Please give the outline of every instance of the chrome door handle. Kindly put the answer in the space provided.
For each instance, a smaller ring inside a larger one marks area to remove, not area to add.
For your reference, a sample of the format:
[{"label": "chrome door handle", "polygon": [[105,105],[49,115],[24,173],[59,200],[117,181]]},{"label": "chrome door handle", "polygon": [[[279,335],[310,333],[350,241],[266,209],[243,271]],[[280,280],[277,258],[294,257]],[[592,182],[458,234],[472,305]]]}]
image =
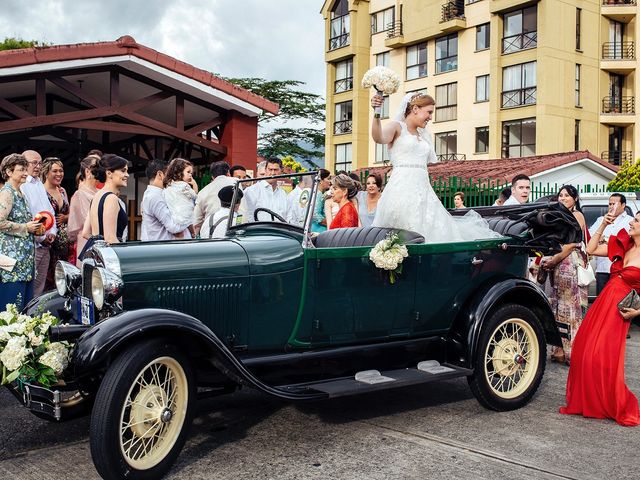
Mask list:
[{"label": "chrome door handle", "polygon": [[471,261],[472,265],[477,266],[475,265],[480,265],[485,261],[482,259],[480,259],[474,256],[472,260]]}]

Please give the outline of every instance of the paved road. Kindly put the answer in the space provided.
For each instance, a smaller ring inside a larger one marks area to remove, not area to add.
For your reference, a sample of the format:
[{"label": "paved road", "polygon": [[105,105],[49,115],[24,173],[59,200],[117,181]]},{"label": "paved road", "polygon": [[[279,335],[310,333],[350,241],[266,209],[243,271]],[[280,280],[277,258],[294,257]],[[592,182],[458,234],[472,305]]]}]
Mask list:
[{"label": "paved road", "polygon": [[[464,380],[455,380],[358,397],[300,406],[282,403],[248,391],[202,402],[190,438],[168,479],[411,479],[415,478],[478,479],[639,479],[640,428],[623,428],[612,422],[559,415],[556,410],[563,402],[567,368],[549,363],[541,389],[529,406],[514,412],[498,413],[486,411],[473,398]],[[61,424],[48,423],[26,412],[3,388],[0,394],[0,479],[98,479],[91,461],[88,443],[88,419],[83,419]],[[627,350],[627,383],[636,394],[640,394],[640,329],[633,327]]]}]

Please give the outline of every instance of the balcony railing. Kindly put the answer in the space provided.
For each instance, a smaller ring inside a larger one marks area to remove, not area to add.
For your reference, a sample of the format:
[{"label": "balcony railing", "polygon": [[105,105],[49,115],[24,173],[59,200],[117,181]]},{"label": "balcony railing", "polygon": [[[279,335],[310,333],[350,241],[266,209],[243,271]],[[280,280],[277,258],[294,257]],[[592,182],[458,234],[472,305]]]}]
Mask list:
[{"label": "balcony railing", "polygon": [[402,21],[397,20],[387,26],[387,37],[388,39],[392,38],[401,37],[403,34],[403,28]]},{"label": "balcony railing", "polygon": [[605,42],[602,46],[602,60],[631,60],[635,59],[635,42],[631,41],[625,42]]},{"label": "balcony railing", "polygon": [[614,165],[621,165],[625,162],[629,162],[633,161],[633,156],[631,151],[603,151],[601,154],[601,159],[606,161]]},{"label": "balcony railing", "polygon": [[607,6],[618,5],[626,6],[631,5],[636,5],[636,0],[602,0],[602,4]]},{"label": "balcony railing", "polygon": [[607,114],[635,114],[635,97],[629,96],[616,97],[614,96],[608,96],[603,98],[602,105],[602,113]]},{"label": "balcony railing", "polygon": [[352,132],[352,120],[342,120],[344,121],[340,121],[334,122],[334,126],[333,130],[335,135],[347,134]]},{"label": "balcony railing", "polygon": [[536,105],[537,87],[535,86],[531,87],[502,92],[502,108],[510,108],[528,105]]},{"label": "balcony railing", "polygon": [[464,0],[450,0],[442,5],[441,23],[447,22],[456,19],[460,18],[464,19]]},{"label": "balcony railing", "polygon": [[436,155],[438,161],[442,161],[461,160],[466,160],[466,154],[452,153],[448,153],[446,154],[440,154]]},{"label": "balcony railing", "polygon": [[336,80],[334,83],[334,93],[338,93],[348,91],[353,89],[353,77],[347,77],[345,78]]},{"label": "balcony railing", "polygon": [[502,53],[506,54],[537,47],[537,31],[528,32],[514,35],[508,37],[504,37],[502,43]]},{"label": "balcony railing", "polygon": [[346,46],[350,44],[350,33],[343,33],[343,34],[333,37],[329,39],[329,50],[332,50]]},{"label": "balcony railing", "polygon": [[436,73],[441,73],[449,71],[457,70],[458,64],[458,59],[457,55],[454,56],[446,57],[439,59],[437,59],[435,63]]}]

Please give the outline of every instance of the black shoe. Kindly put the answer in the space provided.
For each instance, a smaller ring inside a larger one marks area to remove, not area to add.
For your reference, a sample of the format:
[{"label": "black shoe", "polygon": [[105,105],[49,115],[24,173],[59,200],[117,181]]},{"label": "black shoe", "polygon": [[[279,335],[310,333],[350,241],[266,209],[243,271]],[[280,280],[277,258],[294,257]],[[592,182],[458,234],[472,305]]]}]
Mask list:
[{"label": "black shoe", "polygon": [[631,337],[630,333],[629,335],[628,333],[626,336],[627,339],[630,339]]}]

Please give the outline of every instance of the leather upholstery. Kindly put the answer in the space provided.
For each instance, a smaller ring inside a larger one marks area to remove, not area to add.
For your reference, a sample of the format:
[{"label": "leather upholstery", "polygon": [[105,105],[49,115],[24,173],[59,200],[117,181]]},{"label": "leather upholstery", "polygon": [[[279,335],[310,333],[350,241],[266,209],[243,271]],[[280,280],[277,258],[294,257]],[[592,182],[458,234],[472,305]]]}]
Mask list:
[{"label": "leather upholstery", "polygon": [[404,230],[376,227],[367,227],[365,228],[339,228],[325,231],[319,234],[315,239],[314,243],[317,248],[358,247],[356,246],[373,246],[386,237],[389,232],[397,232],[403,244],[415,244],[424,243],[425,238],[417,233]]}]

